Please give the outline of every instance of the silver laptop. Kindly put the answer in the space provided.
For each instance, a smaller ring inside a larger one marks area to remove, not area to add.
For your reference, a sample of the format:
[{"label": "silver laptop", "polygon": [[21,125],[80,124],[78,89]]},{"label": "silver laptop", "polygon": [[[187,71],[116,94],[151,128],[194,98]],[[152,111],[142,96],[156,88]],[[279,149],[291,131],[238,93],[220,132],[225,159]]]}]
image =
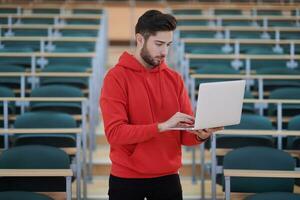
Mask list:
[{"label": "silver laptop", "polygon": [[194,127],[180,127],[170,128],[170,130],[197,130],[210,128],[227,126],[232,125],[240,124],[243,103],[245,87],[246,80],[239,80],[237,81],[227,81],[217,82],[203,83],[199,85],[195,122]]}]

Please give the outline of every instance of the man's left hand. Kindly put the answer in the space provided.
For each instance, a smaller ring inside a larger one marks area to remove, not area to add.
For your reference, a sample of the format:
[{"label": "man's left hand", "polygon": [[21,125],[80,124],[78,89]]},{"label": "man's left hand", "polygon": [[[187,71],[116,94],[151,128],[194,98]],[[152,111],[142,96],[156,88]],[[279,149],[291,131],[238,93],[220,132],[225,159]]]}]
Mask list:
[{"label": "man's left hand", "polygon": [[188,131],[191,132],[198,136],[200,138],[198,139],[205,140],[211,136],[214,132],[219,131],[224,129],[224,127],[218,127],[214,128],[211,128],[198,130]]}]

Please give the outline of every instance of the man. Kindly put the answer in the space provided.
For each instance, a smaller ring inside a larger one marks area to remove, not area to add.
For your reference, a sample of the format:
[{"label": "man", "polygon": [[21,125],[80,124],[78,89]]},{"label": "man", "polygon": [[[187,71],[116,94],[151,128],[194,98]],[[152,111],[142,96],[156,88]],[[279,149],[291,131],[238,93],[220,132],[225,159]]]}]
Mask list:
[{"label": "man", "polygon": [[196,145],[204,141],[215,131],[220,129],[199,130],[190,132],[184,131],[170,131],[169,128],[189,126],[195,123],[189,98],[180,75],[166,65],[165,59],[172,41],[173,33],[176,27],[176,21],[173,16],[154,10],[149,10],[140,17],[136,25],[136,37],[137,47],[134,55],[124,52],[121,56],[117,65],[109,71],[105,78],[101,94],[100,102],[107,139],[110,144],[110,158],[112,162],[111,174],[109,181],[109,200],[144,200],[145,196],[149,200],[182,200],[182,191],[178,171],[181,166],[181,145]]}]

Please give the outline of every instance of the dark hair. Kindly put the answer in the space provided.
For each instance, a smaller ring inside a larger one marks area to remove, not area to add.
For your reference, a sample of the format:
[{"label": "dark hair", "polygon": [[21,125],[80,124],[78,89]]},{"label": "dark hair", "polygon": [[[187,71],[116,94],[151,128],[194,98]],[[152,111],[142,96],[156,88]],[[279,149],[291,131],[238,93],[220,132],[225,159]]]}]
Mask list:
[{"label": "dark hair", "polygon": [[176,25],[177,21],[176,21],[175,17],[169,14],[165,14],[157,10],[148,10],[139,18],[137,23],[135,27],[135,34],[140,33],[146,40],[151,35],[156,35],[156,32],[161,31],[173,31],[176,29]]}]

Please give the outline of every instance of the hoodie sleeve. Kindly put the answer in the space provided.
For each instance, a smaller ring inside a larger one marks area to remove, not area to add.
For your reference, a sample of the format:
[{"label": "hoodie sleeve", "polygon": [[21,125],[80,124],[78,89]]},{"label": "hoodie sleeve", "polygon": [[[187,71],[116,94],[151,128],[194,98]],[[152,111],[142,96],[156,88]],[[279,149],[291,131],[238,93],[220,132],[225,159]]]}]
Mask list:
[{"label": "hoodie sleeve", "polygon": [[123,88],[119,80],[114,77],[111,73],[108,73],[104,80],[100,100],[100,105],[104,122],[105,132],[107,139],[110,144],[119,144],[119,145],[140,143],[151,139],[159,134],[158,129],[158,124],[156,123],[145,125],[133,125],[129,124],[128,120],[127,107],[127,96],[125,88]]},{"label": "hoodie sleeve", "polygon": [[[184,83],[180,76],[179,77],[178,85],[179,87],[179,96],[180,108],[180,112],[185,113],[192,116],[194,115],[192,110],[192,106],[186,89],[184,85]],[[202,143],[203,141],[198,139],[196,135],[187,131],[181,131],[181,144],[189,146],[194,145],[196,145]]]}]

